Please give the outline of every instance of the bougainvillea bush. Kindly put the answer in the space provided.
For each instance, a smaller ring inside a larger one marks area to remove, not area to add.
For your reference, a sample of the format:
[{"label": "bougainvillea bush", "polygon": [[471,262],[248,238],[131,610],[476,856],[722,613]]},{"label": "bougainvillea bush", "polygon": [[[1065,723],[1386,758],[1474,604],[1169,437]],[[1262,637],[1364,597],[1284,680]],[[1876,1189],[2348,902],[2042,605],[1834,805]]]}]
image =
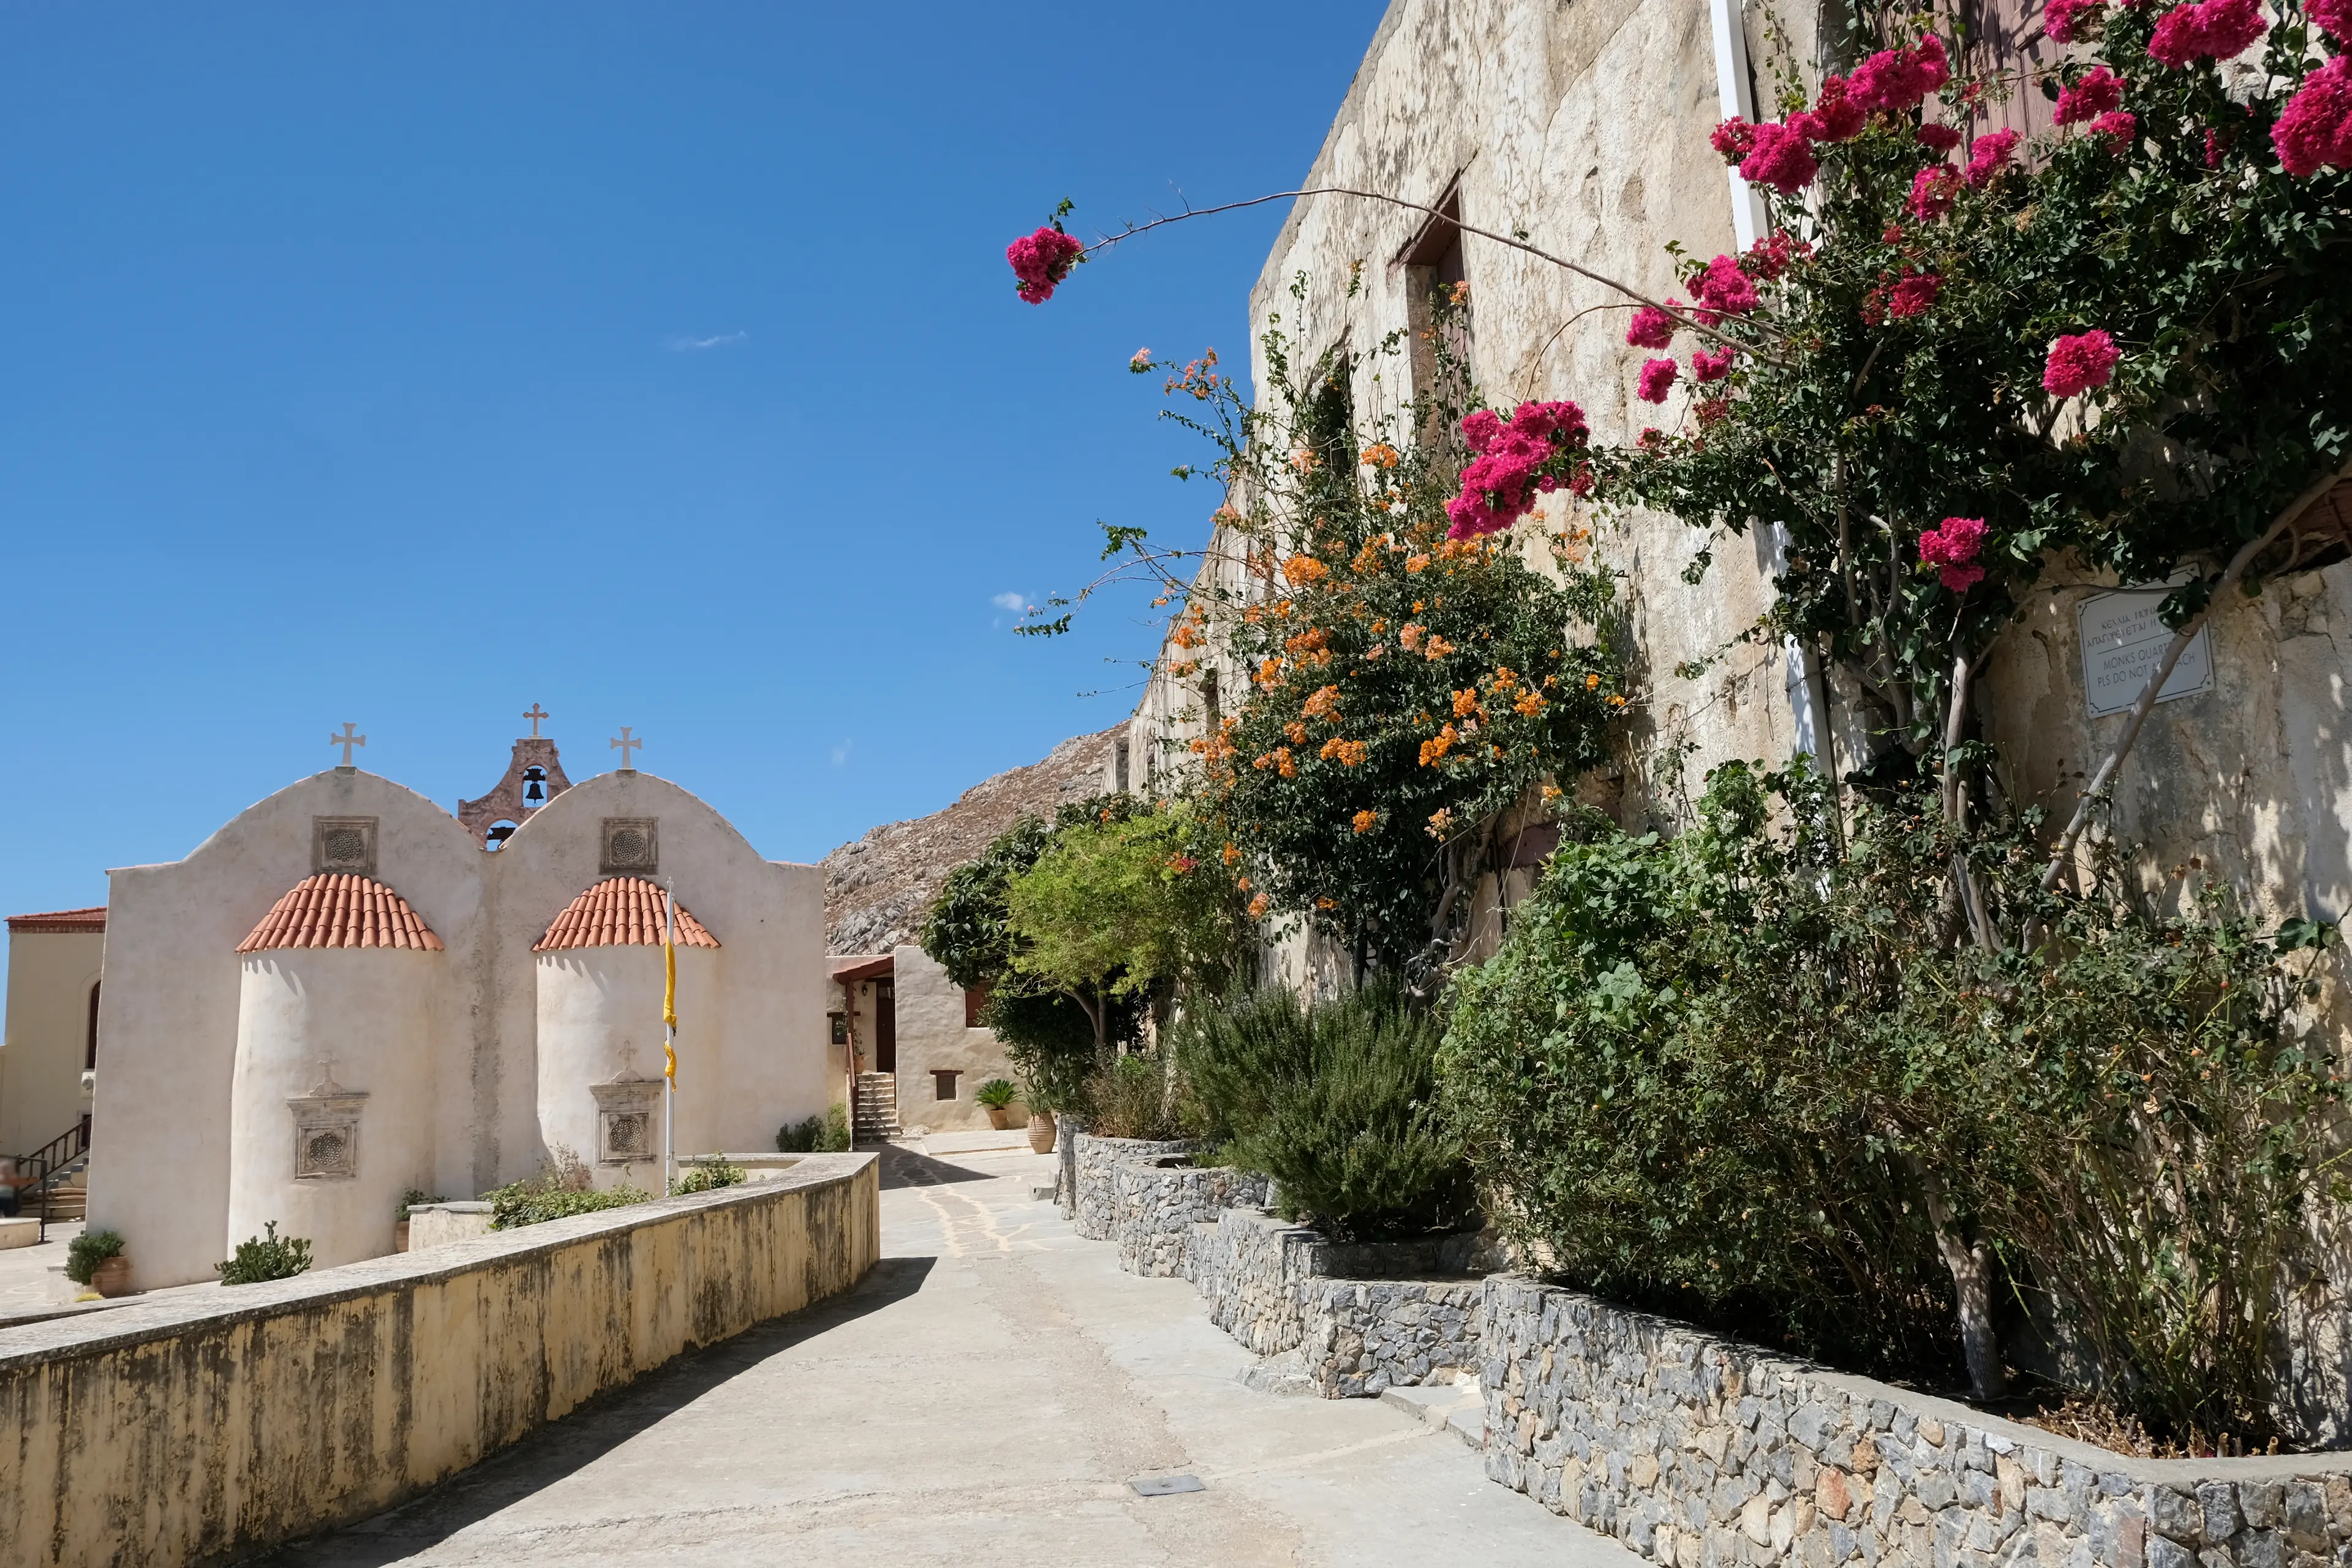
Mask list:
[{"label": "bougainvillea bush", "polygon": [[[1995,635],[2053,573],[2153,582],[2194,573],[2166,605],[2175,627],[2200,614],[2226,562],[2345,465],[2352,417],[2352,100],[2341,4],[2284,5],[2270,25],[2251,0],[2137,5],[2079,0],[2052,5],[2048,29],[2070,58],[2042,76],[1963,79],[1933,33],[1897,37],[1808,98],[1791,85],[1776,122],[1718,128],[1716,148],[1769,198],[1773,229],[1748,253],[1688,264],[1680,296],[1632,316],[1628,343],[1663,352],[1643,369],[1640,395],[1659,405],[1654,426],[1623,448],[1554,451],[1467,473],[1453,515],[1462,538],[1505,526],[1526,507],[1531,481],[1589,479],[1609,499],[1647,504],[1717,530],[1779,527],[1788,542],[1776,621],[1856,675],[1881,739],[1928,762],[1969,738],[1950,708]],[[2054,99],[2054,131],[2027,141],[2006,130],[1968,134],[1988,100],[2020,90]],[[2284,542],[2250,560],[2249,587],[2292,554]]]},{"label": "bougainvillea bush", "polygon": [[[1491,864],[1505,810],[1602,762],[1609,722],[1625,702],[1620,661],[1608,635],[1611,580],[1587,563],[1584,534],[1566,522],[1541,536],[1547,572],[1499,540],[1448,540],[1444,506],[1462,453],[1400,446],[1390,422],[1359,423],[1349,389],[1395,345],[1293,371],[1278,321],[1264,339],[1269,383],[1254,408],[1201,363],[1171,371],[1173,395],[1209,406],[1183,419],[1220,445],[1213,472],[1227,489],[1219,534],[1242,566],[1237,586],[1213,570],[1196,578],[1172,633],[1170,676],[1198,680],[1215,659],[1223,668],[1216,728],[1191,742],[1191,786],[1228,834],[1225,854],[1248,879],[1254,914],[1310,921],[1352,953],[1359,971],[1445,961],[1451,934],[1468,911],[1463,894]],[[1572,404],[1526,405],[1517,422],[1564,446],[1584,439],[1584,421]]]}]

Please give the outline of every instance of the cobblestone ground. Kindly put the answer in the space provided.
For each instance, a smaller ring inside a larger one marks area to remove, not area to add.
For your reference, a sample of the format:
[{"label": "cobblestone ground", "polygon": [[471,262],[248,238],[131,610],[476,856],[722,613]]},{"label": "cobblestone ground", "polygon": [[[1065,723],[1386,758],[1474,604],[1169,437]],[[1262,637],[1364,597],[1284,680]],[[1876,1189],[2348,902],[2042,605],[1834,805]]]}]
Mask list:
[{"label": "cobblestone ground", "polygon": [[[1002,1150],[924,1153],[899,1148],[886,1154],[882,1265],[851,1298],[767,1325],[639,1381],[407,1505],[270,1559],[283,1565],[594,1563],[992,1564],[1631,1564],[1643,1560],[1484,1479],[1476,1457],[1455,1438],[1378,1402],[1277,1398],[1244,1389],[1236,1374],[1254,1360],[1213,1326],[1189,1283],[1121,1275],[1111,1245],[1082,1240],[1031,1188],[1052,1181],[1053,1159]],[[1196,1493],[1143,1498],[1130,1479],[1182,1472],[1205,1483]]]}]

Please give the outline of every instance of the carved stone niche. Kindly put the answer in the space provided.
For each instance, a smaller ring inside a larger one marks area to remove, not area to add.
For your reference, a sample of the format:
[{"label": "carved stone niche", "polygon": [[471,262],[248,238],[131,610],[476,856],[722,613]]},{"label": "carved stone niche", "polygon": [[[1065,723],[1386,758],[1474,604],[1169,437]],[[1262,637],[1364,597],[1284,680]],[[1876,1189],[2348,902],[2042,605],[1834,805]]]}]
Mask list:
[{"label": "carved stone niche", "polygon": [[607,1165],[625,1165],[660,1159],[660,1118],[665,1083],[661,1079],[616,1078],[611,1080],[589,1086],[598,1108],[597,1163]]},{"label": "carved stone niche", "polygon": [[353,874],[373,878],[376,873],[378,817],[313,816],[313,873]]},{"label": "carved stone niche", "polygon": [[622,874],[651,877],[658,873],[657,819],[650,817],[603,817],[600,839],[600,872],[608,875]]},{"label": "carved stone niche", "polygon": [[361,1116],[368,1092],[344,1089],[327,1075],[308,1095],[289,1098],[287,1102],[294,1121],[293,1177],[297,1182],[352,1179],[359,1174],[359,1138]]}]

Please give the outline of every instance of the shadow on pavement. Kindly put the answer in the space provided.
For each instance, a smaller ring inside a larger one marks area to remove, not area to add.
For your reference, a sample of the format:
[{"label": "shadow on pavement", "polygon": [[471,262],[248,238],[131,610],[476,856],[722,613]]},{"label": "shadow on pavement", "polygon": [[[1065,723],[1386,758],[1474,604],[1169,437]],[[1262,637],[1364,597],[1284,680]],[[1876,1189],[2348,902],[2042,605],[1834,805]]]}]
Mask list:
[{"label": "shadow on pavement", "polygon": [[881,1258],[860,1284],[844,1296],[754,1326],[728,1341],[682,1355],[619,1389],[598,1395],[563,1417],[417,1496],[373,1517],[248,1561],[288,1568],[376,1568],[405,1559],[567,1478],[751,1366],[822,1332],[911,1297],[920,1289],[936,1258],[898,1257]]},{"label": "shadow on pavement", "polygon": [[880,1185],[884,1190],[995,1179],[991,1173],[955,1164],[900,1146],[887,1145],[880,1148]]}]

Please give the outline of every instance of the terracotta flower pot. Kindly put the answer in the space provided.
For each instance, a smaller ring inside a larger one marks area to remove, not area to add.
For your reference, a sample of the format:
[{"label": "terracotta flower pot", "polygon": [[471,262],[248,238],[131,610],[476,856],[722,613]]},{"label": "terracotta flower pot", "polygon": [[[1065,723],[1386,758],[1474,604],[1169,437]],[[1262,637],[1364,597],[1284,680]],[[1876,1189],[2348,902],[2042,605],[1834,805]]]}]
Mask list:
[{"label": "terracotta flower pot", "polygon": [[1002,1105],[990,1105],[984,1107],[991,1127],[995,1130],[1006,1130],[1011,1126],[1010,1109]]},{"label": "terracotta flower pot", "polygon": [[410,1249],[411,1220],[404,1217],[395,1222],[395,1240],[394,1252],[404,1253]]},{"label": "terracotta flower pot", "polygon": [[119,1254],[102,1260],[95,1267],[90,1283],[93,1289],[100,1296],[106,1298],[121,1297],[130,1293],[130,1266],[128,1257]]},{"label": "terracotta flower pot", "polygon": [[1052,1116],[1032,1112],[1028,1121],[1029,1142],[1034,1152],[1041,1154],[1052,1152],[1055,1145],[1055,1121]]}]

